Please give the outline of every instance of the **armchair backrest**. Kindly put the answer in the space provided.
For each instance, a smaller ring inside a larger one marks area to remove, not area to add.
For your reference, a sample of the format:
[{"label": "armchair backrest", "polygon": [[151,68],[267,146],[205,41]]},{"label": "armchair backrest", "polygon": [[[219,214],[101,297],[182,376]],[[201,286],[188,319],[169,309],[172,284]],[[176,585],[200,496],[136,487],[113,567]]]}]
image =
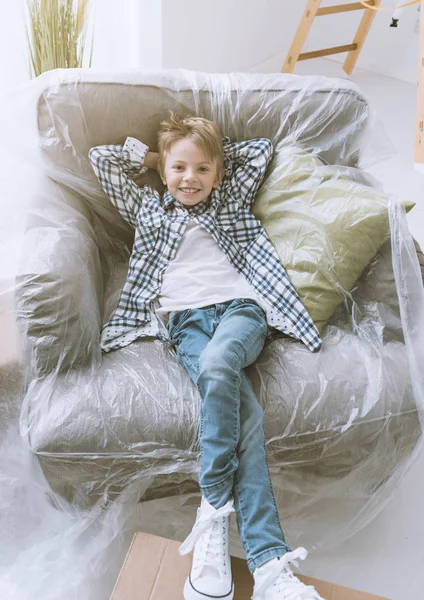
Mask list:
[{"label": "armchair backrest", "polygon": [[[369,115],[368,104],[353,84],[343,80],[275,74],[204,74],[178,70],[153,73],[97,74],[90,70],[59,70],[42,75],[38,80],[37,122],[40,145],[48,178],[34,191],[33,214],[28,221],[23,264],[18,277],[17,311],[32,366],[38,374],[88,365],[100,359],[99,334],[104,309],[103,297],[112,297],[115,290],[109,290],[119,269],[103,278],[110,237],[131,247],[133,233],[108,200],[95,177],[88,159],[88,150],[95,145],[123,143],[128,134],[137,137],[154,149],[160,121],[172,110],[194,113],[217,122],[225,135],[236,141],[262,136],[268,137],[276,144],[282,140],[302,145],[332,164],[356,165]],[[127,257],[123,252],[111,261],[112,266],[124,265]],[[157,174],[149,173],[146,180],[155,186]]]},{"label": "armchair backrest", "polygon": [[95,210],[103,214],[112,224],[116,222],[116,212],[107,201],[95,178],[87,157],[90,148],[98,144],[123,143],[127,135],[137,137],[156,150],[156,137],[160,122],[173,110],[194,113],[217,122],[225,135],[236,141],[257,137],[269,137],[275,144],[283,139],[312,150],[328,163],[356,166],[361,148],[362,136],[366,129],[369,113],[367,101],[353,84],[344,80],[319,77],[301,77],[284,74],[212,74],[175,70],[148,73],[132,72],[118,74],[96,73],[91,70],[61,70],[48,74],[44,91],[39,96],[37,114],[41,148],[47,160],[49,175],[54,179],[72,188],[88,200]]}]

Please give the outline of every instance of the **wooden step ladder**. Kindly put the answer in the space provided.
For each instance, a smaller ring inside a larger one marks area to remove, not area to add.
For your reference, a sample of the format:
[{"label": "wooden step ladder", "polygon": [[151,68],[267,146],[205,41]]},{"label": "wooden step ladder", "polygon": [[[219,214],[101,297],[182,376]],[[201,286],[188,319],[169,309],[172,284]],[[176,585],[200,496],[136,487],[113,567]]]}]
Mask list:
[{"label": "wooden step ladder", "polygon": [[[354,68],[377,11],[365,8],[360,2],[354,2],[327,7],[320,8],[322,0],[309,0],[281,72],[286,73],[292,73],[297,62],[304,60],[341,53],[348,52],[343,68],[346,73],[350,75]],[[364,13],[352,43],[345,45],[332,47],[310,52],[300,53],[304,44],[315,17],[338,13],[356,11],[361,9]],[[382,0],[369,0],[368,4],[371,6],[379,6]]]},{"label": "wooden step ladder", "polygon": [[[298,61],[340,53],[349,52],[342,67],[348,75],[352,73],[377,11],[365,7],[359,2],[354,2],[327,7],[320,7],[322,0],[308,0],[307,6],[303,15],[282,69],[281,73],[292,73]],[[352,43],[347,45],[332,47],[310,52],[300,53],[304,44],[315,17],[338,13],[348,12],[358,10],[365,10]],[[420,0],[420,35],[417,104],[415,153],[415,168],[424,175],[424,0]],[[370,6],[378,7],[382,0],[367,0]]]}]

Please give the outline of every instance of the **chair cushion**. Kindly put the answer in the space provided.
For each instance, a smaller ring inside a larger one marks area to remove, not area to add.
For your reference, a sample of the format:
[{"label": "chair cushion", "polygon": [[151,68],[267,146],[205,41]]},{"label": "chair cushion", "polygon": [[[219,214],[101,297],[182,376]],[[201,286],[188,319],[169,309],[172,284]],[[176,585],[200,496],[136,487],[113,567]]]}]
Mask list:
[{"label": "chair cushion", "polygon": [[[359,279],[352,295],[362,321],[358,323],[360,334],[353,330],[351,311],[342,304],[327,329],[324,348],[318,353],[311,353],[295,340],[287,338],[269,342],[257,361],[247,371],[258,399],[264,410],[264,423],[270,467],[275,472],[306,473],[311,485],[321,478],[348,478],[352,485],[368,493],[388,477],[399,462],[410,454],[422,432],[411,385],[391,264],[391,246],[387,242]],[[54,490],[70,499],[85,492],[94,501],[98,494],[118,492],[133,478],[147,481],[150,476],[162,484],[160,494],[172,493],[172,487],[186,480],[191,487],[197,476],[199,453],[198,437],[199,397],[196,388],[169,346],[157,340],[143,340],[105,356],[100,369],[51,376],[34,384],[27,395],[23,421],[28,427],[30,444]],[[376,379],[375,372],[384,372],[384,377]],[[384,303],[375,298],[387,298]]]},{"label": "chair cushion", "polygon": [[[267,177],[258,194],[252,211],[264,226],[301,299],[316,325],[321,332],[336,309],[353,287],[358,278],[390,234],[388,215],[389,195],[349,178],[350,173],[340,167],[328,167],[316,156],[299,147],[282,143],[277,146]],[[411,202],[405,202],[407,212],[415,205]]]}]

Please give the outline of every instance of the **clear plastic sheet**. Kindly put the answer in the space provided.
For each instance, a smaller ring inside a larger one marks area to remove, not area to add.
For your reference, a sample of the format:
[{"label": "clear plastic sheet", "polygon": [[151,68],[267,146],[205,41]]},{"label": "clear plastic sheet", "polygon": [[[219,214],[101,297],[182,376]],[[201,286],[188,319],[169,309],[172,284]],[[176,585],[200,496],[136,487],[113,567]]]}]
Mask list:
[{"label": "clear plastic sheet", "polygon": [[[424,399],[424,297],[417,248],[407,228],[404,200],[386,194],[362,167],[383,157],[389,147],[364,96],[354,85],[343,80],[283,75],[203,74],[184,71],[97,73],[87,69],[49,72],[3,99],[0,115],[2,165],[0,308],[2,347],[0,366],[0,525],[0,597],[4,600],[66,600],[86,598],[102,600],[110,593],[134,531],[141,530],[182,540],[192,527],[200,497],[197,485],[199,397],[196,389],[177,361],[172,347],[157,339],[145,339],[102,356],[99,340],[101,326],[113,313],[126,275],[133,234],[103,192],[91,168],[87,153],[92,146],[124,142],[129,134],[155,149],[158,125],[171,109],[194,113],[217,122],[232,141],[268,136],[274,144],[275,156],[253,209],[262,220],[298,291],[319,316],[324,347],[313,354],[300,342],[288,337],[270,340],[248,373],[263,409],[270,470],[284,530],[291,546],[303,545],[311,552],[339,545],[371,521],[384,507],[421,448]],[[234,519],[231,532],[231,552],[244,556]],[[164,190],[156,173],[149,172],[139,182]]]}]

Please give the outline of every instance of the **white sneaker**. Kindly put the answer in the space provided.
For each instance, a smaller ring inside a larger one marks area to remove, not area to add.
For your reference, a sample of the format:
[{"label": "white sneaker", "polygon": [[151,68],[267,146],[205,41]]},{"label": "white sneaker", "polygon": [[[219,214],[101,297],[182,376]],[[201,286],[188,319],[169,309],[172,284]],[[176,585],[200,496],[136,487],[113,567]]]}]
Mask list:
[{"label": "white sneaker", "polygon": [[293,572],[290,566],[291,562],[298,568],[297,559],[305,560],[308,552],[303,548],[299,548],[294,551],[286,554],[278,558],[273,558],[254,570],[253,575],[255,583],[254,588],[254,592],[251,600],[324,600],[318,593],[313,586],[307,586],[298,579]]},{"label": "white sneaker", "polygon": [[192,566],[190,574],[185,583],[184,590],[184,600],[206,600],[210,598],[222,600],[233,600],[234,591],[229,550],[229,514],[235,511],[232,498],[222,507],[215,510],[202,495],[201,505],[197,511],[196,521],[192,531],[179,548],[180,555],[186,554],[194,549]]}]

